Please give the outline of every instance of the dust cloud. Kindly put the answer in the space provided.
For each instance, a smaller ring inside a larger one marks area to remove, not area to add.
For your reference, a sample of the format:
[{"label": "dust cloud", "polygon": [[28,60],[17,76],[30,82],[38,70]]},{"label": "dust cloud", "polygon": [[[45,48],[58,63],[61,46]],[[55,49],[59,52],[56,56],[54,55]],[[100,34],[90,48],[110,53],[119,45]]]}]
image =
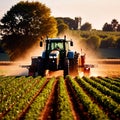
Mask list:
[{"label": "dust cloud", "polygon": [[77,53],[84,54],[82,53],[86,54],[86,62],[87,62],[91,61],[95,59],[99,59],[100,55],[97,51],[92,49],[86,44],[86,40],[82,38],[79,34],[75,34],[75,35],[68,31],[68,32],[65,33],[59,36],[62,38],[65,36],[63,35],[66,35],[66,39],[68,40],[72,40],[74,45],[71,47],[69,48],[73,51],[76,51]]},{"label": "dust cloud", "polygon": [[37,44],[33,47],[28,50],[25,54],[24,57],[21,57],[15,61],[11,62],[12,61],[1,61],[0,64],[0,75],[9,76],[27,76],[28,74],[28,69],[26,68],[22,68],[23,64],[24,66],[29,65],[31,64],[31,57],[36,57],[41,55],[43,50],[43,48],[40,48],[39,43]]}]

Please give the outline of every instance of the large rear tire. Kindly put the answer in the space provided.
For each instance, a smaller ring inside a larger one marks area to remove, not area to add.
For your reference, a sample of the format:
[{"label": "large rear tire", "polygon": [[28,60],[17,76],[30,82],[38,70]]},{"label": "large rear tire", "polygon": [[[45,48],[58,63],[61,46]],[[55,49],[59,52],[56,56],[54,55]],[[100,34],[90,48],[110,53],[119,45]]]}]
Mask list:
[{"label": "large rear tire", "polygon": [[43,59],[40,59],[38,67],[38,75],[44,77],[45,75],[45,70],[46,72],[45,68],[45,64]]},{"label": "large rear tire", "polygon": [[77,76],[78,74],[78,60],[76,59],[70,59],[69,62],[69,74],[72,76]]},{"label": "large rear tire", "polygon": [[35,77],[35,73],[36,69],[35,66],[30,66],[28,73],[28,76],[32,76]]}]

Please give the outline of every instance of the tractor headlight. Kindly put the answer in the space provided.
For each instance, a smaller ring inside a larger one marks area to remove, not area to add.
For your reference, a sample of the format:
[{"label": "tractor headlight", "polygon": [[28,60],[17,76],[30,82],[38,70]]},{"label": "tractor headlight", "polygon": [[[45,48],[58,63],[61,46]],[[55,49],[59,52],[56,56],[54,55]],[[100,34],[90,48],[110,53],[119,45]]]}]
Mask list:
[{"label": "tractor headlight", "polygon": [[53,50],[55,51],[51,51],[50,55],[49,53],[49,58],[58,58],[59,54],[59,51]]},{"label": "tractor headlight", "polygon": [[50,59],[54,59],[58,57],[57,56],[56,54],[50,54],[49,57]]}]

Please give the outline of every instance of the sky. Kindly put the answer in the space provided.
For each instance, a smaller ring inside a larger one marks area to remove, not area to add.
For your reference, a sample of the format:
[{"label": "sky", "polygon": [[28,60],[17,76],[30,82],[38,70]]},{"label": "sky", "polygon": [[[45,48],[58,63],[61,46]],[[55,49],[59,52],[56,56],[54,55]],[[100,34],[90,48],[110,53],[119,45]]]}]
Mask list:
[{"label": "sky", "polygon": [[[89,22],[92,26],[93,29],[96,29],[101,30],[103,26],[106,22],[109,23],[114,19],[118,20],[119,24],[120,22],[120,0],[27,0],[28,2],[35,1],[39,1],[39,2],[44,4],[51,9],[51,15],[55,17],[69,17],[74,19],[76,17],[81,17],[82,19],[82,24]],[[0,0],[1,1],[0,6],[0,18],[2,18],[5,13],[10,10],[10,8],[16,4],[21,1],[21,0]],[[26,0],[22,0],[23,1],[26,1]]]}]

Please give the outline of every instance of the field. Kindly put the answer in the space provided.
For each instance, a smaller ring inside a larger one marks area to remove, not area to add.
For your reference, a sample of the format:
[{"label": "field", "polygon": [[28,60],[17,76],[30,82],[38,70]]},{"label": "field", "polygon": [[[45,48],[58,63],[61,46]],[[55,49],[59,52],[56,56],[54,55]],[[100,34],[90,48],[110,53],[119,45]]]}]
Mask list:
[{"label": "field", "polygon": [[39,76],[34,78],[27,75],[27,70],[18,66],[22,63],[17,63],[1,62],[0,65],[0,120],[37,120],[35,119],[42,120],[120,120],[120,59],[97,59],[99,60],[92,59],[92,61],[86,61],[91,64],[95,64],[95,68],[91,68],[91,76],[89,77],[71,76],[67,76],[65,80],[62,76],[62,72],[56,72],[51,75],[52,76],[42,77]]},{"label": "field", "polygon": [[65,120],[100,120],[119,120],[120,116],[120,77],[85,77],[79,78],[81,77],[77,76],[74,78],[70,77],[72,76],[67,76],[65,80],[62,76],[49,78],[43,77],[43,78],[39,76],[34,78],[32,77],[20,76],[22,77],[8,76],[0,76],[0,119],[3,120],[11,120],[15,119],[20,120],[26,119],[27,120],[34,120],[38,119],[43,120],[58,120],[56,119]]}]

